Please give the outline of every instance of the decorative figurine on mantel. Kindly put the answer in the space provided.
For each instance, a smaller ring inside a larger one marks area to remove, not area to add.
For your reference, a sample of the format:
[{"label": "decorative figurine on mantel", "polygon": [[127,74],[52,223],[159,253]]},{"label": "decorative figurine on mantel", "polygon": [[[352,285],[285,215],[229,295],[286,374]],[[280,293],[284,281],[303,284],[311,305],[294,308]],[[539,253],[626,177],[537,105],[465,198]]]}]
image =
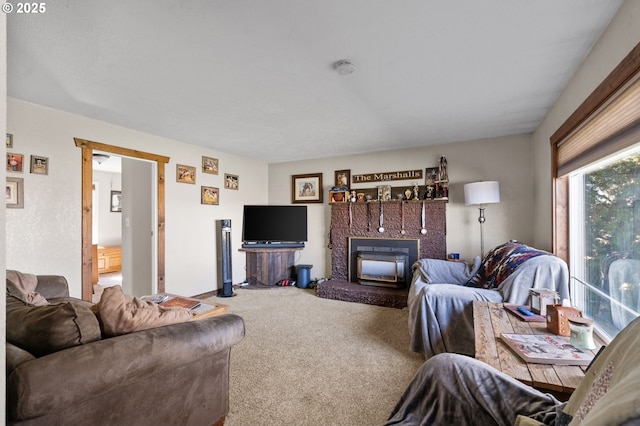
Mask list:
[{"label": "decorative figurine on mantel", "polygon": [[435,196],[435,186],[431,185],[427,185],[424,197],[425,200],[433,200]]},{"label": "decorative figurine on mantel", "polygon": [[408,188],[405,190],[405,194],[404,198],[407,200],[411,200],[412,191]]},{"label": "decorative figurine on mantel", "polygon": [[417,183],[415,183],[413,189],[413,199],[415,200],[419,200],[419,187]]},{"label": "decorative figurine on mantel", "polygon": [[446,158],[443,156],[441,156],[439,161],[438,178],[439,181],[448,181],[448,167]]}]

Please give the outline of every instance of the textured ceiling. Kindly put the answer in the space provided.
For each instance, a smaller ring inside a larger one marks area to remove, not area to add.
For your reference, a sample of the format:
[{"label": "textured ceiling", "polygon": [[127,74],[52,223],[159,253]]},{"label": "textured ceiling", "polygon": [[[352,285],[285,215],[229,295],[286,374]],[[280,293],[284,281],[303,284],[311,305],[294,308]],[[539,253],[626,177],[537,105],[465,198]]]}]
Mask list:
[{"label": "textured ceiling", "polygon": [[[110,1],[98,0],[57,0],[46,3],[47,11],[40,15],[8,14],[8,88],[9,96],[146,132],[271,163],[419,146],[533,132],[622,3],[610,0],[226,0],[169,1],[165,0]],[[351,75],[339,75],[331,66],[339,59],[350,59],[357,69]]]}]

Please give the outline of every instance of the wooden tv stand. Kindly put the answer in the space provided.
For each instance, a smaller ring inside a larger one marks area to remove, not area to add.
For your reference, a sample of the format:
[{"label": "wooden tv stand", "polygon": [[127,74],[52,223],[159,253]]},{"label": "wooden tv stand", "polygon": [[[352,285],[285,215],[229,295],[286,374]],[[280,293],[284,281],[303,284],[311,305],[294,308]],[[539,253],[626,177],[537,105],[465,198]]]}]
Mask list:
[{"label": "wooden tv stand", "polygon": [[295,275],[294,267],[295,261],[295,252],[303,249],[301,248],[243,248],[238,250],[246,253],[246,268],[247,282],[251,285],[257,285],[270,286],[274,285],[283,279],[292,279]]}]

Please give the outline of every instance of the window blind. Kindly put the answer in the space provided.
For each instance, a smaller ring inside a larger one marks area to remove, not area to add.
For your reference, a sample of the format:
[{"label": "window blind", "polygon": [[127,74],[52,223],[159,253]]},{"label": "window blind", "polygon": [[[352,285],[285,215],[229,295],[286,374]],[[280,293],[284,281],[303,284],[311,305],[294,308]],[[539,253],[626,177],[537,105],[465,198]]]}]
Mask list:
[{"label": "window blind", "polygon": [[556,176],[563,176],[591,163],[634,145],[640,142],[640,73],[637,73],[628,83],[619,90],[604,104],[583,121],[582,125],[577,128],[566,137],[556,143],[555,158],[557,169]]}]

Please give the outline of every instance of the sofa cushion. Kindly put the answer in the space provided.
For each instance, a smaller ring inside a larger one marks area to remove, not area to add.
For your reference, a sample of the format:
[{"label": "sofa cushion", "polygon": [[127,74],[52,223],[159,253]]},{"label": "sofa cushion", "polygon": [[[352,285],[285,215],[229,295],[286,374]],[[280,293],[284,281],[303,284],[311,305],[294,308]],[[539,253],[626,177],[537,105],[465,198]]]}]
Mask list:
[{"label": "sofa cushion", "polygon": [[121,286],[113,286],[104,289],[100,300],[96,306],[104,337],[111,337],[138,331],[187,321],[193,318],[194,312],[184,308],[166,308],[149,301],[144,301],[139,298],[125,295],[122,290]]},{"label": "sofa cushion", "polygon": [[487,289],[495,289],[499,287],[502,282],[524,262],[534,257],[551,254],[545,251],[539,250],[514,241],[510,241],[493,249],[486,254],[478,271],[466,284],[468,286]]},{"label": "sofa cushion", "polygon": [[39,357],[67,348],[96,341],[101,339],[100,327],[97,319],[93,312],[81,301],[68,300],[60,303],[37,306],[30,305],[11,295],[7,295],[7,341]]}]

